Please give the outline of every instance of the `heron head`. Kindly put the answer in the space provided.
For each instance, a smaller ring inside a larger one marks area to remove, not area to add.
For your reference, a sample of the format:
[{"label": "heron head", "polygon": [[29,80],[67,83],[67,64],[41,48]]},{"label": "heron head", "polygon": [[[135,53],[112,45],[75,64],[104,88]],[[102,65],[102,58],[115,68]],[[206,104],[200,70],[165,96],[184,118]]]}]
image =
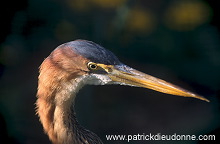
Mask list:
[{"label": "heron head", "polygon": [[56,61],[62,63],[60,67],[63,67],[64,70],[68,71],[72,77],[83,77],[84,84],[102,85],[109,84],[116,84],[133,86],[146,88],[165,93],[173,95],[188,97],[192,97],[206,101],[210,101],[205,98],[165,81],[160,79],[141,72],[130,67],[120,62],[116,56],[112,52],[93,42],[84,40],[76,40],[62,45],[57,48],[63,50],[59,53],[65,54],[65,58],[60,58]]}]

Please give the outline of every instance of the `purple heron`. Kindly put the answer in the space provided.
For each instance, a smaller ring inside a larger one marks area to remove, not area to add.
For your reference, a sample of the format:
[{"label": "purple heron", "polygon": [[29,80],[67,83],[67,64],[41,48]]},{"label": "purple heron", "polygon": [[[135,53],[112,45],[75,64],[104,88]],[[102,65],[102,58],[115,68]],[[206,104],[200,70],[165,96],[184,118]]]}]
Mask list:
[{"label": "purple heron", "polygon": [[40,67],[36,106],[37,113],[43,126],[45,132],[49,137],[53,144],[98,144],[103,143],[97,135],[81,126],[77,121],[74,108],[74,101],[77,93],[85,84],[96,85],[117,84],[141,87],[150,89],[164,93],[180,96],[197,98],[205,101],[209,101],[203,97],[183,89],[177,86],[160,79],[154,77],[136,70],[120,62],[118,58],[113,53],[99,45],[93,42],[85,40],[75,40],[58,46],[43,62]]}]

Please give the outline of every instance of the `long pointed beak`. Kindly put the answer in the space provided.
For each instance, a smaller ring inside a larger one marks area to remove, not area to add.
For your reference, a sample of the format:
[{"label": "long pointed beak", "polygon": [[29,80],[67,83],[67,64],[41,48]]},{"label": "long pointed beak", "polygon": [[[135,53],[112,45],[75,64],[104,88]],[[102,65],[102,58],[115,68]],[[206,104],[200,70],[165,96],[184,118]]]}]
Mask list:
[{"label": "long pointed beak", "polygon": [[129,67],[125,65],[112,66],[102,65],[101,67],[107,71],[108,75],[112,80],[113,81],[117,83],[122,84],[140,87],[147,88],[164,93],[174,95],[186,97],[191,97],[195,98],[209,102],[209,100],[203,97],[188,91],[175,85],[160,79],[141,72]]}]

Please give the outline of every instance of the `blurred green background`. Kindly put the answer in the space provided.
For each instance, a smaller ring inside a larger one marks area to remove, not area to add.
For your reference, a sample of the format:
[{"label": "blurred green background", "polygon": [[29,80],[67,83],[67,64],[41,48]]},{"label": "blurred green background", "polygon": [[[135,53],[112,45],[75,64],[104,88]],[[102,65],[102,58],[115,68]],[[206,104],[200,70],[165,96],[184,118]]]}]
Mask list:
[{"label": "blurred green background", "polygon": [[[215,134],[219,140],[220,114],[219,102],[220,96],[220,33],[219,8],[218,1],[214,2],[210,0],[94,0],[24,0],[22,1],[2,1],[0,7],[1,12],[0,53],[0,144],[5,142],[15,144],[45,144],[50,143],[35,113],[35,106],[37,86],[38,68],[42,61],[54,48],[63,43],[77,39],[87,39],[95,42],[110,50],[118,56],[122,62],[134,68],[157,77],[176,84],[204,96],[209,99],[210,103],[191,98],[184,98],[163,94],[146,89],[122,86],[87,86],[80,91],[77,97],[76,107],[78,120],[83,126],[99,135],[104,143],[128,143],[121,141],[106,141],[105,134],[158,134],[192,134],[196,135],[205,134]],[[161,143],[161,141],[133,141],[129,143]],[[186,144],[204,143],[204,141],[177,141]],[[162,143],[174,143],[171,141],[166,141]]]}]

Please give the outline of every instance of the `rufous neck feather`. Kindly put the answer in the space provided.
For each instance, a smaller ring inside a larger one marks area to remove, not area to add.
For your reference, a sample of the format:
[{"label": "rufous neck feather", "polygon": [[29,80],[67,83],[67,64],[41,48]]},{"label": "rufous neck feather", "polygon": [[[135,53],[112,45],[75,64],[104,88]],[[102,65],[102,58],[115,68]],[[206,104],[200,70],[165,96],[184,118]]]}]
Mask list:
[{"label": "rufous neck feather", "polygon": [[62,144],[83,143],[87,144],[98,143],[102,143],[100,139],[93,133],[85,129],[79,125],[76,119],[74,109],[74,102],[76,94],[80,88],[84,85],[84,81],[86,74],[81,74],[85,76],[77,77],[73,77],[67,72],[58,69],[52,62],[50,58],[44,60],[41,66],[40,71],[38,86],[37,98],[38,98],[36,103],[37,109],[37,113],[39,116],[44,129],[50,140],[55,144]]}]

